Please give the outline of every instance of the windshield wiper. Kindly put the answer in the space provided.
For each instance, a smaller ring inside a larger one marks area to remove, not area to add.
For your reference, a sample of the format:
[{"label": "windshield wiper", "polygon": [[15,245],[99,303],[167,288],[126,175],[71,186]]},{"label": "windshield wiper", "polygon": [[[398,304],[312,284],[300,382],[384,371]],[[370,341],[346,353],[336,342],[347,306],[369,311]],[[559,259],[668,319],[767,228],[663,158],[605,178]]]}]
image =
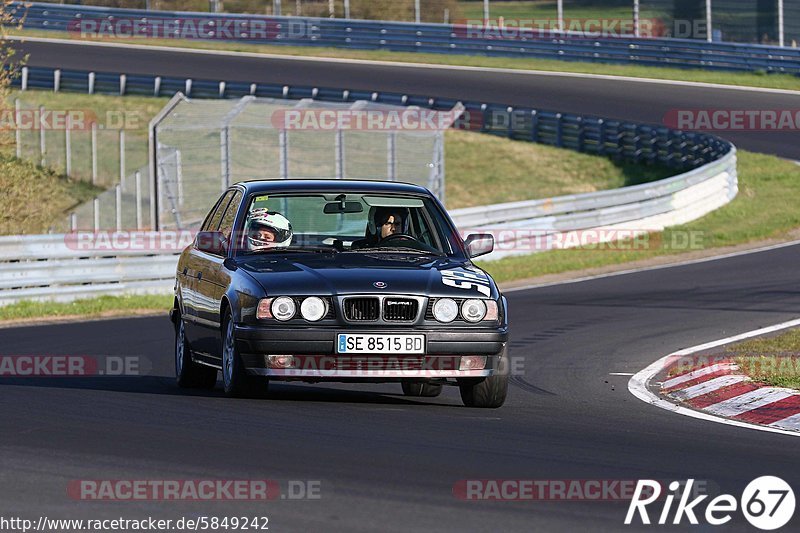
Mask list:
[{"label": "windshield wiper", "polygon": [[348,251],[359,252],[393,252],[410,253],[419,255],[423,255],[444,256],[445,254],[441,252],[435,251],[419,250],[419,249],[400,247],[390,247],[385,246],[381,247],[361,248]]},{"label": "windshield wiper", "polygon": [[250,255],[271,254],[279,252],[304,253],[339,253],[335,248],[321,247],[275,247],[263,250],[246,252]]}]

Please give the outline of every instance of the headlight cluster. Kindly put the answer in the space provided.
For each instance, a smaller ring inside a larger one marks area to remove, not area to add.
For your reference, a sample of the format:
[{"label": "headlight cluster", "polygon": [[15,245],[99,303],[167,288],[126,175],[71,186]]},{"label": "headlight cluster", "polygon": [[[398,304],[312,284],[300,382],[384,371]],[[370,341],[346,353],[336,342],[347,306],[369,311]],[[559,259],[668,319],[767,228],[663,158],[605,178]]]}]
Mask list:
[{"label": "headlight cluster", "polygon": [[[258,319],[268,319],[273,318],[280,321],[287,321],[293,318],[297,315],[297,305],[294,298],[284,296],[279,297],[263,299],[259,302],[256,315]],[[315,322],[321,320],[328,312],[328,303],[322,298],[313,296],[303,298],[300,304],[299,314],[304,319],[308,321]]]},{"label": "headlight cluster", "polygon": [[498,307],[497,302],[493,300],[475,299],[469,299],[465,300],[461,303],[460,308],[457,302],[450,298],[441,298],[436,300],[433,307],[433,315],[436,320],[440,322],[447,323],[451,322],[459,316],[459,311],[462,319],[471,323],[475,323],[486,320],[497,320],[498,316]]}]

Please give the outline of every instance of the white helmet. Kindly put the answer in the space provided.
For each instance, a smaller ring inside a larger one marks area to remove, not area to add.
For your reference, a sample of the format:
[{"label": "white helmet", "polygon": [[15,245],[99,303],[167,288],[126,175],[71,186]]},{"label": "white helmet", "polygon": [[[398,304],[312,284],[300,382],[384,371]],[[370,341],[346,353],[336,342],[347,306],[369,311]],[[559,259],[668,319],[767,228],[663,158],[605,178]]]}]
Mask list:
[{"label": "white helmet", "polygon": [[[253,210],[249,215],[245,230],[248,247],[251,251],[259,251],[273,248],[286,247],[291,244],[292,236],[292,230],[291,223],[282,214],[275,212],[270,212],[265,208]],[[265,229],[274,234],[274,240],[263,240],[258,237],[253,235],[254,231]]]}]

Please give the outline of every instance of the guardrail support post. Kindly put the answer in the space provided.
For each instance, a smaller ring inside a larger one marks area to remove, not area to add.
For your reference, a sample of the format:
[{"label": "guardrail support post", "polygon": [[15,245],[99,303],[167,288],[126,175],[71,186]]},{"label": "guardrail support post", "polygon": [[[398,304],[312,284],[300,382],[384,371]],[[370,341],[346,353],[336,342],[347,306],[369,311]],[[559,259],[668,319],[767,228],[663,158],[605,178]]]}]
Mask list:
[{"label": "guardrail support post", "polygon": [[161,77],[157,76],[154,80],[154,90],[153,95],[157,97],[160,96],[161,81]]},{"label": "guardrail support post", "polygon": [[605,155],[605,121],[602,119],[598,119],[598,155]]},{"label": "guardrail support post", "polygon": [[29,70],[28,67],[22,67],[21,80],[21,91],[26,91],[28,87],[29,74]]},{"label": "guardrail support post", "polygon": [[75,212],[71,212],[69,217],[70,223],[70,229],[72,232],[77,231],[77,215]]},{"label": "guardrail support post", "polygon": [[124,96],[126,92],[127,78],[126,74],[121,74],[119,78],[119,92],[120,96]]},{"label": "guardrail support post", "polygon": [[192,95],[191,94],[192,84],[192,79],[186,79],[185,82],[185,89],[184,93],[185,93],[187,97]]},{"label": "guardrail support post", "polygon": [[224,81],[220,81],[219,84],[219,98],[224,98],[226,87],[226,82]]},{"label": "guardrail support post", "polygon": [[94,94],[95,90],[96,76],[95,72],[90,72],[88,75],[88,94]]},{"label": "guardrail support post", "polygon": [[556,135],[555,146],[559,147],[563,147],[563,117],[561,113],[556,113]]},{"label": "guardrail support post", "polygon": [[21,159],[22,155],[21,138],[21,131],[23,131],[19,128],[19,124],[21,109],[21,103],[18,97],[15,101],[15,111],[14,122],[16,126],[15,133],[16,155],[17,159]]},{"label": "guardrail support post", "polygon": [[61,83],[61,70],[57,68],[54,72],[54,92],[59,92]]},{"label": "guardrail support post", "polygon": [[93,122],[91,128],[91,162],[92,166],[91,173],[91,183],[96,185],[97,179],[98,167],[97,144],[97,135],[98,127],[96,122]]},{"label": "guardrail support post", "polygon": [[535,143],[538,142],[538,133],[539,119],[538,114],[536,110],[531,110],[531,141]]},{"label": "guardrail support post", "polygon": [[137,229],[141,230],[143,224],[142,201],[141,176],[141,172],[137,170],[135,173],[135,186],[136,208],[136,225]]}]

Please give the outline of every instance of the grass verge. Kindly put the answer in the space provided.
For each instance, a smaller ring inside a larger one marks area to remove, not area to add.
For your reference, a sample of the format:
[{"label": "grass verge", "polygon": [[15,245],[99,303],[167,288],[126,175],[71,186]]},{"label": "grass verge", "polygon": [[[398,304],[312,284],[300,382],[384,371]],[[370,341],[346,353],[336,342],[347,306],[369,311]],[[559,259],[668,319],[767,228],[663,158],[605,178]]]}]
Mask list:
[{"label": "grass verge", "polygon": [[46,317],[94,317],[113,316],[119,314],[129,314],[145,311],[168,311],[172,305],[173,297],[169,295],[130,295],[126,296],[105,296],[77,300],[67,303],[40,302],[26,301],[0,307],[0,321],[24,321],[30,319]]},{"label": "grass verge", "polygon": [[[308,56],[433,64],[506,69],[580,73],[708,83],[765,88],[800,90],[800,77],[787,74],[769,74],[762,72],[745,73],[708,71],[690,69],[566,61],[529,58],[512,58],[385,51],[379,50],[354,50],[324,47],[269,45],[228,42],[158,39],[117,39],[114,43],[159,46],[297,56]],[[42,30],[9,30],[9,35],[56,38],[70,38],[65,33]],[[109,42],[109,39],[83,39],[91,41]]]},{"label": "grass verge", "polygon": [[756,381],[765,383],[771,386],[800,389],[800,329],[793,329],[776,336],[750,340],[732,346],[727,349],[727,354],[733,356],[741,371]]},{"label": "grass verge", "polygon": [[[739,193],[731,203],[695,221],[670,228],[643,241],[645,245],[629,246],[605,246],[556,250],[492,261],[478,262],[499,282],[503,282],[571,271],[616,265],[668,255],[685,254],[768,239],[786,238],[789,232],[800,227],[800,216],[795,199],[800,192],[800,165],[771,156],[743,151],[738,151]],[[687,241],[689,235],[694,241]]]}]

